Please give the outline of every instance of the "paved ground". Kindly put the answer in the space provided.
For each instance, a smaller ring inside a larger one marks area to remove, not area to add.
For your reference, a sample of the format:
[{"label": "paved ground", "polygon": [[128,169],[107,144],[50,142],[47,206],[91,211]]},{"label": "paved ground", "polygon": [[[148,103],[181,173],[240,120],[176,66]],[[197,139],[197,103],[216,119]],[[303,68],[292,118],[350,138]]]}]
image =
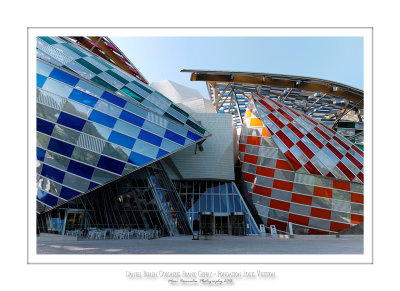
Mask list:
[{"label": "paved ground", "polygon": [[64,241],[60,240],[48,241],[42,240],[37,242],[37,253],[40,254],[363,254],[363,235],[343,235],[338,238],[334,236],[295,236],[295,238],[289,239],[281,238],[277,239],[273,239],[269,237],[248,236],[244,237],[224,236],[215,236],[211,237],[207,240],[192,240],[192,236],[167,237],[151,240],[131,239],[133,240],[90,240]]}]

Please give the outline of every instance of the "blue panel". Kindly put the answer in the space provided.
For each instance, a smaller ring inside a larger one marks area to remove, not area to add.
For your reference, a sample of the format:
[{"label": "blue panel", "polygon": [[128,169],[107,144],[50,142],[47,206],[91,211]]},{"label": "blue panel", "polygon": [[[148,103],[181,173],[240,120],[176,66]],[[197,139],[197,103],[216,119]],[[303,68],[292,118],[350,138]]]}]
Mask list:
[{"label": "blue panel", "polygon": [[50,73],[49,77],[53,78],[69,85],[74,86],[78,83],[79,79],[79,78],[73,76],[67,73],[56,68],[55,67],[51,73]]},{"label": "blue panel", "polygon": [[127,102],[127,101],[124,100],[114,95],[109,93],[106,91],[105,90],[101,97],[103,99],[118,106],[123,107],[124,107]]},{"label": "blue panel", "polygon": [[75,147],[75,146],[59,140],[52,138],[51,137],[48,147],[49,151],[50,150],[68,157],[71,157],[73,151]]},{"label": "blue panel", "polygon": [[122,174],[122,172],[125,166],[125,163],[119,161],[105,156],[101,156],[98,162],[97,166],[101,168],[118,174]]},{"label": "blue panel", "polygon": [[42,88],[42,87],[47,79],[47,78],[39,74],[37,74],[37,84],[36,86],[40,88]]},{"label": "blue panel", "polygon": [[90,95],[76,89],[74,89],[69,96],[70,99],[77,101],[83,104],[87,105],[91,107],[94,107],[98,100],[98,99]]},{"label": "blue panel", "polygon": [[92,176],[94,169],[94,167],[89,166],[85,164],[77,162],[73,160],[71,160],[68,167],[67,171],[69,172],[85,178],[90,179]]},{"label": "blue panel", "polygon": [[37,194],[37,199],[42,202],[50,206],[55,206],[57,203],[58,202],[58,198],[54,196],[53,196],[46,192],[40,189],[38,189]]},{"label": "blue panel", "polygon": [[88,189],[89,190],[98,186],[99,186],[99,184],[92,182],[90,182]]},{"label": "blue panel", "polygon": [[58,118],[57,123],[71,128],[76,130],[81,131],[83,128],[85,124],[86,120],[82,119],[72,115],[68,114],[64,112],[61,112]]},{"label": "blue panel", "polygon": [[162,141],[162,138],[151,133],[147,131],[143,130],[141,130],[139,134],[138,138],[142,140],[150,143],[157,146],[160,146]]},{"label": "blue panel", "polygon": [[46,151],[44,149],[37,147],[37,160],[38,160],[43,162],[44,160]]},{"label": "blue panel", "polygon": [[43,120],[39,118],[37,118],[37,131],[41,132],[48,135],[51,135],[55,125],[53,123]]},{"label": "blue panel", "polygon": [[120,117],[121,119],[126,121],[132,124],[136,125],[140,127],[142,127],[144,122],[144,119],[138,116],[133,114],[126,111],[122,111]]},{"label": "blue panel", "polygon": [[142,155],[138,153],[132,152],[129,157],[128,162],[129,162],[136,165],[141,166],[148,163],[153,160],[153,159],[146,156]]},{"label": "blue panel", "polygon": [[62,171],[54,168],[45,164],[43,164],[41,175],[59,183],[62,183],[65,175],[65,172]]},{"label": "blue panel", "polygon": [[127,136],[123,134],[113,131],[112,132],[109,138],[108,137],[108,141],[112,142],[130,149],[132,149],[133,146],[135,142],[135,139]]},{"label": "blue panel", "polygon": [[173,132],[169,130],[166,130],[164,137],[165,137],[173,141],[182,145],[186,144],[185,143],[185,139],[184,137]]},{"label": "blue panel", "polygon": [[160,158],[160,157],[164,156],[170,152],[164,151],[166,150],[159,149],[158,153],[156,158]]},{"label": "blue panel", "polygon": [[104,125],[108,127],[113,128],[117,119],[115,118],[100,112],[95,110],[94,109],[89,117],[89,120],[91,120],[100,124]]},{"label": "blue panel", "polygon": [[187,137],[195,141],[200,140],[202,137],[190,131],[188,131],[187,136]]},{"label": "blue panel", "polygon": [[61,189],[60,196],[62,198],[68,200],[80,194],[81,193],[77,191],[67,187],[63,186]]}]

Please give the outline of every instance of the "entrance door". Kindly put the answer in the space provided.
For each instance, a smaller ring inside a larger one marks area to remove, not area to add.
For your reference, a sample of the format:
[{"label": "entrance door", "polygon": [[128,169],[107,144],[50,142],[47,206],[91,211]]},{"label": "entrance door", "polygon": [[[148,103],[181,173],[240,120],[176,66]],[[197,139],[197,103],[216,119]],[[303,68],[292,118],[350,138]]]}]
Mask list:
[{"label": "entrance door", "polygon": [[228,234],[229,224],[229,217],[227,216],[215,216],[215,233],[218,234]]},{"label": "entrance door", "polygon": [[232,231],[232,235],[241,236],[242,236],[246,235],[245,230],[245,224],[246,226],[245,219],[245,215],[243,214],[232,214],[231,217]]},{"label": "entrance door", "polygon": [[72,213],[68,213],[65,230],[70,230],[81,229],[82,227],[83,217],[84,213],[78,212],[74,212]]}]

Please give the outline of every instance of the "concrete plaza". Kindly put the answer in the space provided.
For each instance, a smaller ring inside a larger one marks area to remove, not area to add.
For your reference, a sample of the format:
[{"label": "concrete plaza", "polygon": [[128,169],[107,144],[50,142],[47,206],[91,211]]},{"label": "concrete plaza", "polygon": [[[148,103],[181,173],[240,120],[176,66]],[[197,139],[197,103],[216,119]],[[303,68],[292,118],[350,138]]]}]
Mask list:
[{"label": "concrete plaza", "polygon": [[206,240],[192,240],[191,236],[166,237],[150,240],[141,239],[121,240],[77,240],[71,237],[47,237],[44,233],[37,241],[37,254],[363,254],[363,235],[342,235],[338,237],[330,235],[306,235],[300,236],[298,235],[293,238],[278,238],[274,239],[270,237],[248,236],[241,237],[218,235],[210,237]]}]

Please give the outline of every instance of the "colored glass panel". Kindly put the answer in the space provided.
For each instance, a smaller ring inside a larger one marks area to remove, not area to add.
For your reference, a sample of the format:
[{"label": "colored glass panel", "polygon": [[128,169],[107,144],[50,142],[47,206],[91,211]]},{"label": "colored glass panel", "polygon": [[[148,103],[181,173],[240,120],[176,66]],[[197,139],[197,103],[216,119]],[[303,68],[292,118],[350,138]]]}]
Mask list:
[{"label": "colored glass panel", "polygon": [[59,183],[63,183],[64,175],[65,177],[65,172],[62,171],[52,167],[45,164],[43,164],[41,175]]},{"label": "colored glass panel", "polygon": [[68,114],[64,112],[61,112],[58,118],[57,123],[65,126],[69,127],[78,131],[82,131],[83,128],[85,124],[86,120],[82,119],[72,115]]},{"label": "colored glass panel", "polygon": [[62,141],[52,138],[51,138],[48,146],[48,150],[55,152],[68,157],[71,157],[73,151],[75,147],[75,146],[72,145]]},{"label": "colored glass panel", "polygon": [[286,211],[288,212],[290,208],[290,203],[288,202],[272,199],[270,201],[270,208],[278,209],[281,210]]},{"label": "colored glass panel", "polygon": [[292,167],[290,165],[287,161],[283,160],[277,160],[276,163],[276,168],[279,169],[291,171],[293,171]]},{"label": "colored glass panel", "polygon": [[184,145],[186,139],[182,136],[175,133],[169,130],[166,130],[164,136],[164,137],[173,141],[182,145]]},{"label": "colored glass panel", "polygon": [[117,120],[116,118],[110,116],[100,112],[96,110],[93,110],[90,115],[89,118],[89,120],[93,121],[100,124],[104,125],[108,127],[113,128]]},{"label": "colored glass panel", "polygon": [[314,158],[314,154],[301,140],[296,143],[296,144],[303,152],[310,160],[313,156]]},{"label": "colored glass panel", "polygon": [[310,215],[314,217],[316,217],[324,219],[330,219],[331,217],[331,210],[324,209],[313,207],[312,206]]},{"label": "colored glass panel", "polygon": [[56,68],[55,67],[51,73],[50,73],[49,77],[53,78],[69,85],[74,86],[78,83],[79,80],[80,79],[67,73]]},{"label": "colored glass panel", "polygon": [[76,101],[89,106],[93,108],[96,104],[98,100],[98,99],[94,97],[79,90],[74,89],[69,96],[69,98]]},{"label": "colored glass panel", "polygon": [[127,87],[123,87],[122,89],[121,87],[121,91],[125,93],[129,96],[133,98],[139,102],[141,102],[145,99],[144,98]]},{"label": "colored glass panel", "polygon": [[330,226],[330,230],[335,232],[339,232],[345,229],[350,227],[350,224],[346,224],[333,221],[332,221]]},{"label": "colored glass panel", "polygon": [[286,151],[284,154],[285,156],[293,167],[295,171],[301,168],[302,166],[301,164],[294,156],[290,151]]},{"label": "colored glass panel", "polygon": [[266,176],[264,177],[269,177],[273,178],[274,177],[275,169],[264,167],[258,166],[256,172],[257,175]]},{"label": "colored glass panel", "polygon": [[111,103],[123,108],[126,104],[128,102],[106,91],[104,91],[101,97],[103,99]]},{"label": "colored glass panel", "polygon": [[127,148],[132,149],[133,146],[135,142],[135,139],[127,136],[118,132],[112,131],[112,132],[109,138],[108,139],[110,142],[115,143],[122,146]]},{"label": "colored glass panel", "polygon": [[97,166],[101,168],[118,174],[122,174],[122,172],[125,166],[125,163],[119,161],[102,155],[100,158],[98,163]]},{"label": "colored glass panel", "polygon": [[90,179],[92,176],[94,169],[94,167],[89,166],[85,164],[71,160],[68,167],[67,171],[69,172],[85,178]]},{"label": "colored glass panel", "polygon": [[309,222],[309,217],[299,215],[291,213],[289,215],[288,221],[293,223],[302,225],[307,226],[308,226]]},{"label": "colored glass panel", "polygon": [[253,164],[257,164],[258,156],[246,154],[244,156],[244,162],[250,163]]},{"label": "colored glass panel", "polygon": [[55,125],[52,123],[42,119],[38,118],[37,119],[37,131],[44,133],[44,134],[51,135]]},{"label": "colored glass panel", "polygon": [[273,191],[269,188],[263,187],[258,185],[254,185],[253,189],[253,193],[261,195],[267,197],[271,197],[271,192]]},{"label": "colored glass panel", "polygon": [[129,162],[136,165],[141,166],[148,163],[154,160],[146,156],[139,154],[140,153],[131,152],[130,156],[129,157],[128,162]]},{"label": "colored glass panel", "polygon": [[273,183],[273,188],[274,188],[287,191],[292,191],[293,187],[293,183],[291,182],[275,179]]},{"label": "colored glass panel", "polygon": [[162,141],[162,138],[149,132],[145,130],[141,130],[139,134],[138,138],[142,140],[150,143],[157,146],[160,146]]},{"label": "colored glass panel", "polygon": [[62,198],[68,200],[80,194],[81,193],[77,191],[67,187],[63,186],[61,189],[60,196]]},{"label": "colored glass panel", "polygon": [[294,193],[292,193],[292,202],[307,205],[312,205],[312,196],[303,195]]},{"label": "colored glass panel", "polygon": [[332,198],[332,189],[325,188],[321,187],[314,186],[314,190],[313,195],[321,197]]},{"label": "colored glass panel", "polygon": [[36,86],[40,88],[42,88],[44,84],[47,79],[47,78],[39,74],[37,74],[36,77]]}]

